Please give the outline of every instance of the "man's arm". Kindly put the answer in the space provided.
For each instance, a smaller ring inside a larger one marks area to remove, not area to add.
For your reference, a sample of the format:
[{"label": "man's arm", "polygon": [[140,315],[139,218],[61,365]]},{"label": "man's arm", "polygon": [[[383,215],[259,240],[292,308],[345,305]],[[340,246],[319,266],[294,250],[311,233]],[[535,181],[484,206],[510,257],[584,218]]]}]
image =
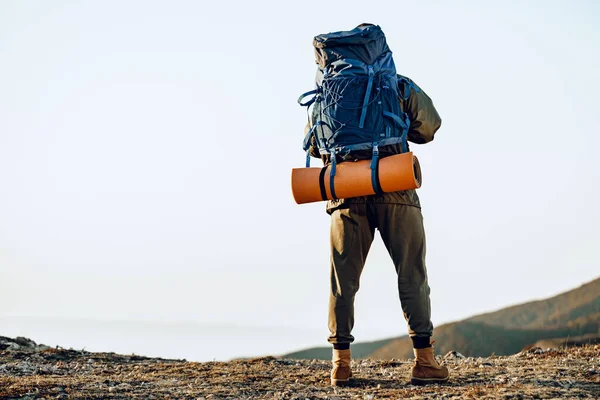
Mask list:
[{"label": "man's arm", "polygon": [[[436,110],[430,97],[418,86],[413,81],[408,78],[398,75],[399,83],[398,82],[399,98],[402,110],[407,113],[411,122],[408,134],[408,140],[413,143],[422,144],[427,143],[433,140],[435,134],[441,125],[441,118]],[[410,94],[407,99],[406,94]]]}]

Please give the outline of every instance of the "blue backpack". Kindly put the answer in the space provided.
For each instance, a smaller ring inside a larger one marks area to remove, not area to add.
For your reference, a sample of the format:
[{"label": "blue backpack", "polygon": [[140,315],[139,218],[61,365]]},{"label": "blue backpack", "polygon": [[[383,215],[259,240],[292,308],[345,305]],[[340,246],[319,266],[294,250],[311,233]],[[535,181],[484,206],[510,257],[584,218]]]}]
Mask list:
[{"label": "blue backpack", "polygon": [[363,24],[350,31],[335,32],[316,36],[313,42],[318,68],[316,76],[316,89],[301,95],[297,102],[302,106],[306,106],[309,113],[309,130],[304,139],[303,148],[307,153],[305,166],[310,167],[310,151],[311,143],[315,144],[321,155],[330,155],[331,164],[330,177],[330,190],[332,197],[336,199],[334,184],[337,162],[364,157],[365,151],[372,157],[371,168],[372,183],[375,193],[381,193],[377,175],[379,148],[383,146],[401,143],[402,152],[408,151],[406,140],[410,122],[406,114],[401,111],[398,96],[398,80],[392,54],[386,42],[385,36],[378,25]]}]

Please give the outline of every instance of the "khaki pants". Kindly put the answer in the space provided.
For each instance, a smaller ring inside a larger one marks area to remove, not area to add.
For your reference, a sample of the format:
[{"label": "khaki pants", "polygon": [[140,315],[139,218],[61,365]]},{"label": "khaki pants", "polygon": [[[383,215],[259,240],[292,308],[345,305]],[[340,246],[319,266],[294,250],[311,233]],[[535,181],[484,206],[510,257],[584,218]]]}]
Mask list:
[{"label": "khaki pants", "polygon": [[348,208],[335,209],[331,214],[331,290],[329,304],[329,329],[331,334],[327,340],[331,343],[350,343],[355,340],[351,333],[354,323],[354,303],[355,295],[359,288],[359,281],[369,249],[374,237],[375,229],[378,229],[395,266],[401,307],[408,325],[410,336],[431,336],[433,329],[430,306],[430,293],[425,262],[425,237],[421,210],[417,207],[407,205],[379,203],[368,201],[361,204],[347,204]]}]

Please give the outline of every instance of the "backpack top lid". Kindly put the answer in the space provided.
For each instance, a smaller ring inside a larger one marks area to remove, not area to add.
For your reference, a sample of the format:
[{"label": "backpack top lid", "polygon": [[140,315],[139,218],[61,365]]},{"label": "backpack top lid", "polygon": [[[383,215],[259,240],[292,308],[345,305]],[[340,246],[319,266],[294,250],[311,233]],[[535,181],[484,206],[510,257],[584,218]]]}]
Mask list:
[{"label": "backpack top lid", "polygon": [[345,58],[350,58],[359,60],[367,64],[373,64],[377,58],[386,52],[391,51],[387,45],[384,33],[379,26],[370,24],[362,24],[349,31],[341,31],[318,35],[314,38],[313,43],[315,50],[316,61],[319,66],[323,68],[337,60]]}]

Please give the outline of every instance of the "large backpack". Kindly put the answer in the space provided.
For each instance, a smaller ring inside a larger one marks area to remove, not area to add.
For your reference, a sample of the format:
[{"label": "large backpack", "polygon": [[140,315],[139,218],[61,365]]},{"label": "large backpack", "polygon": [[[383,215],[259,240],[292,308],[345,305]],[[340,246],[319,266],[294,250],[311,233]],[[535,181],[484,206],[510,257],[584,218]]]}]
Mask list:
[{"label": "large backpack", "polygon": [[402,153],[407,151],[406,137],[410,123],[406,114],[401,111],[398,96],[398,83],[394,61],[383,32],[378,25],[363,24],[352,30],[336,32],[316,36],[313,42],[318,67],[316,77],[316,89],[302,94],[298,100],[299,104],[307,107],[307,112],[313,106],[309,116],[310,128],[304,139],[303,148],[307,153],[306,166],[310,167],[310,150],[311,144],[317,145],[320,155],[330,155],[331,164],[330,175],[330,191],[335,200],[334,179],[337,162],[364,157],[366,149],[372,158],[371,167],[372,184],[375,192],[380,193],[377,170],[380,146],[402,143]]}]

